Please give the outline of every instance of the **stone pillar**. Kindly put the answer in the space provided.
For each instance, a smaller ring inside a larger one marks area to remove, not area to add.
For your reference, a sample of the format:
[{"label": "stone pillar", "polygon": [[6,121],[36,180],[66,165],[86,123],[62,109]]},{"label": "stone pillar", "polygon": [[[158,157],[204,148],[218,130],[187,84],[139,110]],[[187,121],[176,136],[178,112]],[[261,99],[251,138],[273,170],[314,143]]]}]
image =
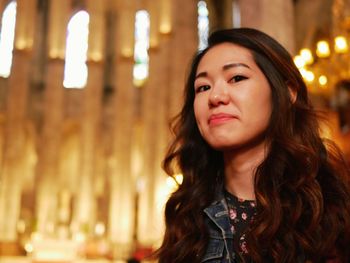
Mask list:
[{"label": "stone pillar", "polygon": [[115,62],[114,113],[114,131],[113,154],[110,161],[110,196],[109,219],[109,238],[115,245],[115,256],[122,257],[126,257],[130,251],[131,245],[133,241],[135,205],[134,206],[135,190],[135,178],[131,171],[131,151],[134,129],[136,122],[134,113],[135,97],[135,88],[133,85],[133,67],[134,63],[133,58],[134,30],[136,7],[136,1],[124,1],[124,5],[118,5],[115,38]]},{"label": "stone pillar", "polygon": [[142,245],[149,246],[159,239],[162,233],[163,227],[163,213],[164,197],[159,194],[164,192],[166,186],[164,182],[166,177],[161,168],[161,162],[164,157],[168,129],[167,120],[167,104],[166,98],[170,72],[168,71],[166,66],[169,55],[169,39],[159,41],[161,45],[157,50],[150,50],[150,65],[149,78],[146,85],[143,87],[142,122],[141,145],[143,164],[139,179],[142,183],[143,187],[139,190],[140,199],[139,197],[138,224],[138,240]]},{"label": "stone pillar", "polygon": [[159,11],[160,4],[161,0],[148,0],[147,2],[147,6],[146,6],[149,13],[150,19],[150,49],[155,49],[159,48],[159,40],[160,42],[159,35],[159,24],[161,15]]},{"label": "stone pillar", "polygon": [[[33,30],[35,18],[35,1],[17,0],[15,43],[12,66],[13,70],[9,78],[6,111],[6,121],[3,165],[0,177],[0,214],[5,215],[0,218],[0,240],[9,241],[14,241],[16,238],[16,226],[20,211],[20,202],[22,186],[22,179],[25,174],[31,172],[26,170],[25,152],[26,142],[25,126],[26,118],[30,71],[30,67],[32,56]],[[4,6],[4,2],[2,1],[0,7]],[[27,31],[23,30],[25,26]]]},{"label": "stone pillar", "polygon": [[83,113],[81,125],[81,156],[79,173],[80,185],[78,189],[74,219],[75,223],[86,225],[92,227],[95,222],[96,210],[96,201],[94,187],[94,182],[96,175],[97,155],[97,151],[101,113],[101,94],[103,86],[103,68],[102,57],[104,46],[104,31],[105,27],[103,14],[104,10],[104,1],[88,1],[87,10],[90,15],[89,35],[88,68],[88,77],[87,86],[83,89],[84,94]]},{"label": "stone pillar", "polygon": [[117,2],[118,16],[118,36],[117,40],[118,48],[119,49],[118,54],[120,54],[124,57],[128,58],[132,58],[133,54],[134,42],[134,28],[137,3],[136,4],[137,0],[131,0],[127,1],[121,1]]},{"label": "stone pillar", "polygon": [[20,50],[31,49],[33,45],[33,39],[35,30],[36,14],[36,4],[37,6],[36,0],[17,0],[17,12],[20,12],[17,16],[16,23],[16,32],[15,47]]},{"label": "stone pillar", "polygon": [[314,49],[314,45],[316,40],[315,37],[319,37],[320,32],[322,35],[330,33],[332,21],[332,5],[337,1],[329,0],[315,0],[311,1],[307,0],[298,0],[294,5],[294,11],[295,19],[294,27],[295,31],[296,47],[298,49],[306,47],[307,48]]},{"label": "stone pillar", "polygon": [[68,1],[54,0],[50,2],[49,19],[48,42],[49,61],[47,64],[46,81],[43,113],[44,111],[43,125],[39,145],[39,153],[36,177],[37,184],[36,199],[36,214],[38,225],[38,231],[42,234],[49,234],[53,231],[51,227],[56,221],[57,200],[58,194],[59,162],[62,130],[64,93],[63,83],[64,69],[64,60],[66,36],[66,30],[68,21],[70,8]]},{"label": "stone pillar", "polygon": [[36,177],[37,186],[36,197],[36,214],[38,225],[38,231],[42,234],[51,234],[52,229],[48,229],[56,222],[56,209],[58,193],[59,164],[63,114],[63,104],[64,94],[63,81],[64,61],[60,59],[52,59],[48,62],[47,69],[46,86],[44,98],[44,118],[39,147],[39,154]]},{"label": "stone pillar", "polygon": [[[180,1],[172,0],[172,11],[174,18],[173,30],[169,36],[171,38],[170,49],[170,55],[167,59],[167,64],[170,64],[170,80],[167,86],[169,90],[167,95],[168,113],[168,118],[172,118],[180,111],[183,101],[183,94],[185,82],[190,65],[191,59],[197,50],[198,45],[197,22],[198,15],[197,14],[197,5],[195,1],[178,0]],[[187,6],[184,10],[183,6]]]},{"label": "stone pillar", "polygon": [[[92,0],[87,0],[87,10],[90,15],[89,34],[88,61],[95,61],[97,62],[102,61],[105,47],[105,18],[106,4],[106,0],[98,0],[100,1]],[[100,86],[102,83],[100,81]]]},{"label": "stone pillar", "polygon": [[70,9],[70,1],[52,0],[50,2],[49,18],[48,41],[48,50],[50,58],[59,58],[64,59],[65,55],[66,37],[67,26],[69,21]]},{"label": "stone pillar", "polygon": [[232,24],[232,20],[233,0],[223,0],[219,1],[213,0],[208,0],[206,1],[209,14],[209,26],[212,31],[212,29],[217,30],[215,29],[231,28],[233,23]]},{"label": "stone pillar", "polygon": [[169,34],[173,29],[173,20],[174,14],[177,18],[178,14],[173,12],[173,0],[159,0],[158,4],[159,6],[158,12],[159,16],[159,32],[163,34]]},{"label": "stone pillar", "polygon": [[[179,112],[183,98],[183,91],[185,83],[185,75],[192,56],[197,51],[197,5],[195,1],[190,3],[183,0],[183,3],[178,1],[169,1],[168,11],[163,13],[168,13],[170,17],[166,18],[161,16],[159,32],[162,32],[162,28],[169,28],[172,30],[162,34],[160,38],[160,43],[159,47],[150,50],[150,67],[149,78],[142,92],[143,103],[142,110],[142,150],[143,168],[141,174],[144,186],[143,190],[140,194],[138,237],[141,244],[146,245],[150,245],[161,239],[162,232],[164,224],[163,219],[163,209],[169,193],[165,182],[166,176],[161,167],[161,162],[164,157],[168,136],[168,123],[171,117]],[[187,5],[185,9],[180,7]],[[186,39],[186,45],[184,45],[184,39]],[[175,15],[181,13],[181,16]]]},{"label": "stone pillar", "polygon": [[291,52],[294,52],[294,9],[292,0],[240,0],[239,2],[241,13],[241,27],[250,27],[262,30],[278,40],[279,42]]},{"label": "stone pillar", "polygon": [[[165,114],[162,106],[165,101],[163,95],[166,91],[165,85],[168,74],[164,66],[161,53],[169,49],[164,46],[164,43],[160,37],[160,25],[163,24],[162,28],[168,34],[172,26],[171,15],[171,1],[165,1],[162,3],[159,1],[147,1],[147,10],[149,10],[150,20],[150,39],[149,60],[149,77],[144,86],[140,87],[139,93],[142,97],[142,102],[140,108],[140,125],[137,139],[137,147],[134,147],[134,164],[139,159],[139,163],[134,171],[138,181],[138,204],[136,234],[138,243],[144,246],[150,245],[159,232],[155,227],[163,225],[163,221],[158,224],[155,220],[162,218],[162,215],[155,216],[155,189],[157,178],[157,174],[160,169],[160,163],[157,165],[157,146],[161,142],[159,122]],[[158,74],[163,70],[162,74]]]},{"label": "stone pillar", "polygon": [[4,151],[0,185],[0,214],[7,215],[0,217],[0,240],[5,241],[13,241],[17,238],[16,226],[20,211],[20,206],[23,172],[25,172],[22,166],[25,158],[25,144],[26,140],[25,127],[29,77],[29,73],[31,62],[31,54],[27,51],[20,51],[16,50],[13,57],[12,68],[17,69],[11,72],[9,80],[9,87],[7,97],[7,103],[5,129]]},{"label": "stone pillar", "polygon": [[83,113],[81,125],[81,136],[80,141],[81,145],[79,174],[76,175],[80,178],[80,186],[77,190],[77,198],[74,220],[75,222],[92,227],[94,223],[96,212],[96,201],[94,187],[94,180],[96,179],[97,151],[100,122],[101,104],[101,95],[103,80],[103,63],[89,62],[88,65],[89,70],[88,77],[88,83],[84,90],[84,94]]},{"label": "stone pillar", "polygon": [[112,160],[112,173],[110,179],[110,193],[109,226],[110,230],[109,235],[110,240],[115,243],[118,250],[116,252],[118,256],[125,256],[133,240],[134,218],[135,179],[133,174],[131,174],[131,146],[134,142],[132,140],[135,121],[133,114],[133,107],[134,103],[133,96],[134,94],[132,82],[132,70],[133,64],[131,60],[125,60],[118,63],[115,97],[115,109],[114,148]]},{"label": "stone pillar", "polygon": [[0,15],[1,13],[0,18],[2,17],[2,14],[5,8],[6,8],[7,0],[0,0]]},{"label": "stone pillar", "polygon": [[238,2],[241,14],[241,27],[261,28],[262,18],[262,11],[261,13],[262,8],[263,0],[238,0]]},{"label": "stone pillar", "polygon": [[265,32],[269,34],[278,40],[289,52],[294,53],[295,46],[294,27],[294,5],[292,0],[263,0],[263,4],[262,8],[263,18],[262,24],[260,29]]}]

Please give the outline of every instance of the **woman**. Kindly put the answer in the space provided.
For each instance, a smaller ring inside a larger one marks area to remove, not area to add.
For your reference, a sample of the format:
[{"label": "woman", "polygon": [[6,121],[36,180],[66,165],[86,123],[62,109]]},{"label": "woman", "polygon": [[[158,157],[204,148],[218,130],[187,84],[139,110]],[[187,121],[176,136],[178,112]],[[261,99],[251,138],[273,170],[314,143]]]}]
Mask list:
[{"label": "woman", "polygon": [[306,87],[288,52],[278,42],[256,29],[240,28],[214,32],[209,38],[208,47],[195,56],[185,89],[185,101],[174,128],[175,138],[164,161],[164,169],[170,176],[179,171],[183,174],[183,182],[167,202],[165,211],[166,227],[164,239],[157,255],[160,263],[225,262],[325,262],[332,260],[348,263],[350,238],[350,209],[349,170],[341,154],[334,145],[321,139],[316,113],[308,99]]}]

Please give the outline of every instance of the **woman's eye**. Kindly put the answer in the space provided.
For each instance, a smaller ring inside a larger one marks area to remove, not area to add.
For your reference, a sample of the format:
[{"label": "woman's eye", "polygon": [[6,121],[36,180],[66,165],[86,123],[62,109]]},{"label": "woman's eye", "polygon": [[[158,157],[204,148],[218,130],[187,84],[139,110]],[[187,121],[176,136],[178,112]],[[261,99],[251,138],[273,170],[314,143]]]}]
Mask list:
[{"label": "woman's eye", "polygon": [[210,86],[208,85],[203,85],[196,88],[196,93],[202,92],[210,89]]},{"label": "woman's eye", "polygon": [[240,75],[235,75],[237,76],[233,76],[230,80],[230,82],[237,82],[247,79],[247,77]]}]

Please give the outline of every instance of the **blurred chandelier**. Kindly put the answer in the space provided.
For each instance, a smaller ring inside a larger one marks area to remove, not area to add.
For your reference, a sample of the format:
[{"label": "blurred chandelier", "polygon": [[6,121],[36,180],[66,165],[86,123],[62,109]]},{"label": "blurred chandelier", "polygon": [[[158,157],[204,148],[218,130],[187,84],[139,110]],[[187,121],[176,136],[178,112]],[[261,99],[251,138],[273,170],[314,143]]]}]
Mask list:
[{"label": "blurred chandelier", "polygon": [[314,95],[319,95],[327,99],[328,102],[334,94],[335,88],[338,83],[344,80],[350,80],[350,54],[349,50],[350,38],[350,17],[346,13],[346,3],[342,0],[334,0],[332,10],[333,21],[331,37],[318,40],[314,45],[313,49],[307,48],[302,48],[294,58],[295,63],[303,77],[307,85],[310,92]]}]

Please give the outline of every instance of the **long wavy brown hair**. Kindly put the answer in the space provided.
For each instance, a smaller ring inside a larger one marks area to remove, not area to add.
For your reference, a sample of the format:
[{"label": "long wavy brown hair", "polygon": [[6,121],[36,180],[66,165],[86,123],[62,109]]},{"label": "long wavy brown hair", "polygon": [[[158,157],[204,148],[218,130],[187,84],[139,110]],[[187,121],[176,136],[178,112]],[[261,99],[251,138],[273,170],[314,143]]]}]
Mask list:
[{"label": "long wavy brown hair", "polygon": [[[205,253],[208,240],[208,232],[204,220],[203,210],[213,202],[216,192],[223,186],[223,157],[221,152],[212,149],[201,136],[195,121],[193,106],[194,96],[194,81],[197,67],[204,54],[214,46],[224,42],[234,43],[250,50],[256,63],[267,78],[271,87],[273,108],[266,137],[270,144],[268,155],[255,172],[255,193],[257,205],[257,213],[247,233],[247,244],[252,262],[296,262],[300,256],[312,262],[323,262],[334,255],[342,262],[349,262],[350,228],[350,209],[349,168],[335,144],[324,140],[320,136],[318,115],[309,101],[306,86],[289,53],[276,41],[261,31],[245,28],[215,31],[209,38],[207,48],[195,55],[188,77],[184,97],[184,104],[181,111],[173,123],[174,140],[170,146],[163,164],[164,169],[171,177],[178,168],[183,175],[183,182],[167,201],[165,209],[165,220],[166,228],[163,242],[156,255],[160,263],[179,263],[200,262]],[[295,102],[290,97],[294,91],[297,95]]]}]

